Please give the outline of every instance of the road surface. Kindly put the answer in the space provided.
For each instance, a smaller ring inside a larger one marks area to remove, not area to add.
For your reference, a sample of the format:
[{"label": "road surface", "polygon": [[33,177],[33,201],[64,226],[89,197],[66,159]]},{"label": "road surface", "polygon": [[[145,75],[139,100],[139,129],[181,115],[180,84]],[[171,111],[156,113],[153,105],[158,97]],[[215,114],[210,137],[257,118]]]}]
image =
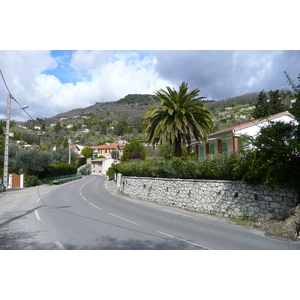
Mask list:
[{"label": "road surface", "polygon": [[82,179],[61,185],[38,188],[36,193],[29,196],[7,216],[6,225],[9,231],[7,244],[8,249],[58,249],[62,250],[85,249],[131,250],[135,249],[176,250],[252,250],[257,249],[300,250],[300,242],[290,242],[271,238],[266,236],[260,231],[232,224],[224,218],[191,212],[171,207],[164,206],[128,197],[120,194],[116,189],[113,182],[108,182],[105,176],[87,176]]}]

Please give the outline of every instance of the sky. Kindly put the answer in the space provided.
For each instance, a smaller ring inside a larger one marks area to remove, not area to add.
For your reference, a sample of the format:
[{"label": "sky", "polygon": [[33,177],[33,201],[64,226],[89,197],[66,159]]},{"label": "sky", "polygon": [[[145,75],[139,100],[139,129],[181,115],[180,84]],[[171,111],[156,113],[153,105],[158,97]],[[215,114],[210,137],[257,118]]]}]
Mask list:
[{"label": "sky", "polygon": [[[218,100],[241,95],[246,93],[285,88],[289,88],[284,72],[285,70],[296,83],[300,69],[300,50],[152,50],[57,50],[53,51],[45,50],[0,50],[0,68],[10,91],[14,98],[22,105],[29,105],[27,111],[34,119],[48,117],[77,108],[83,108],[99,102],[114,101],[118,100],[129,94],[152,94],[159,89],[163,89],[167,86],[177,88],[184,81],[188,83],[190,88],[200,88],[200,96],[210,99]],[[6,109],[7,89],[0,77],[0,118],[5,118]],[[24,121],[29,118],[20,109],[12,112],[12,119]],[[12,111],[20,106],[12,102]]]}]

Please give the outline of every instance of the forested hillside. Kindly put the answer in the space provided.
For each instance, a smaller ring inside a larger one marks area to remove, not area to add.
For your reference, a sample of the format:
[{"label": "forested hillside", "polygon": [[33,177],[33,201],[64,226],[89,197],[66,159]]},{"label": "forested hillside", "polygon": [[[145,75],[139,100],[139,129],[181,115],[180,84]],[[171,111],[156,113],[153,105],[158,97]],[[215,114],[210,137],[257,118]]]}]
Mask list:
[{"label": "forested hillside", "polygon": [[[33,120],[25,122],[26,129],[17,126],[10,128],[15,135],[13,139],[19,139],[31,144],[38,144],[48,148],[54,145],[67,145],[67,136],[71,135],[72,139],[77,143],[85,145],[97,145],[121,139],[129,140],[130,139],[145,140],[146,136],[143,133],[143,126],[141,122],[147,108],[158,105],[157,101],[153,99],[151,95],[147,94],[129,94],[117,101],[109,102],[96,102],[95,104],[85,108],[80,108],[59,114],[50,118]],[[210,99],[202,102],[213,112],[214,127],[213,131],[222,129],[246,122],[252,118],[259,93],[252,93],[216,101]],[[287,108],[294,95],[288,90],[281,90],[280,94]]]}]

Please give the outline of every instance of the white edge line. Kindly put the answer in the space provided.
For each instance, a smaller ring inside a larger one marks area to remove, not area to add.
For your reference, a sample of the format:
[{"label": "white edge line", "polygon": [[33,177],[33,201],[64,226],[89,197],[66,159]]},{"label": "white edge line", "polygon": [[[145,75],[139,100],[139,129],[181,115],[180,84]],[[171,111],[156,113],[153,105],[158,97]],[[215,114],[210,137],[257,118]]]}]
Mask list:
[{"label": "white edge line", "polygon": [[66,250],[66,248],[58,241],[57,241],[53,243],[55,243],[55,244],[58,248],[58,249],[62,250]]},{"label": "white edge line", "polygon": [[183,241],[190,244],[204,249],[210,250],[212,250],[208,248],[192,242],[176,237],[163,232],[157,231],[157,233],[159,233],[178,240]]},{"label": "white edge line", "polygon": [[128,222],[132,223],[136,225],[140,225],[139,224],[129,220],[116,215],[111,213],[108,213],[111,215],[118,218]]},{"label": "white edge line", "polygon": [[163,232],[157,231],[157,233],[159,233],[163,235],[165,235],[169,237],[175,238],[176,237]]},{"label": "white edge line", "polygon": [[101,208],[97,206],[90,202],[88,202],[89,204],[96,208],[100,210],[103,210]]},{"label": "white edge line", "polygon": [[35,212],[36,219],[39,221],[41,221],[41,219],[38,213],[37,209],[35,209],[34,214]]}]

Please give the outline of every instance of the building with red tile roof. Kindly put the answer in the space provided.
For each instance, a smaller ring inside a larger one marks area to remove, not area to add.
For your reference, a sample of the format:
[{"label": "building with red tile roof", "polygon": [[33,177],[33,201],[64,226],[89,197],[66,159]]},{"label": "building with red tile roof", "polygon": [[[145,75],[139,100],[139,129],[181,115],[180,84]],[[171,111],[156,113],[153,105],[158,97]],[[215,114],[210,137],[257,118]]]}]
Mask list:
[{"label": "building with red tile roof", "polygon": [[121,157],[123,153],[123,150],[126,144],[117,143],[113,143],[113,144],[106,145],[102,145],[90,147],[91,148],[94,150],[94,154],[97,154],[97,156],[102,156],[100,155],[107,157],[111,157],[111,154],[114,150],[119,152],[119,157]]},{"label": "building with red tile roof", "polygon": [[251,146],[245,143],[242,137],[255,137],[259,132],[261,128],[268,125],[272,122],[296,122],[296,121],[293,115],[287,111],[280,113],[264,118],[255,120],[228,128],[212,133],[208,135],[208,142],[204,144],[202,142],[194,140],[187,148],[188,155],[193,152],[199,157],[203,157],[208,154],[219,154],[232,152],[236,152],[242,150],[247,149]]}]

